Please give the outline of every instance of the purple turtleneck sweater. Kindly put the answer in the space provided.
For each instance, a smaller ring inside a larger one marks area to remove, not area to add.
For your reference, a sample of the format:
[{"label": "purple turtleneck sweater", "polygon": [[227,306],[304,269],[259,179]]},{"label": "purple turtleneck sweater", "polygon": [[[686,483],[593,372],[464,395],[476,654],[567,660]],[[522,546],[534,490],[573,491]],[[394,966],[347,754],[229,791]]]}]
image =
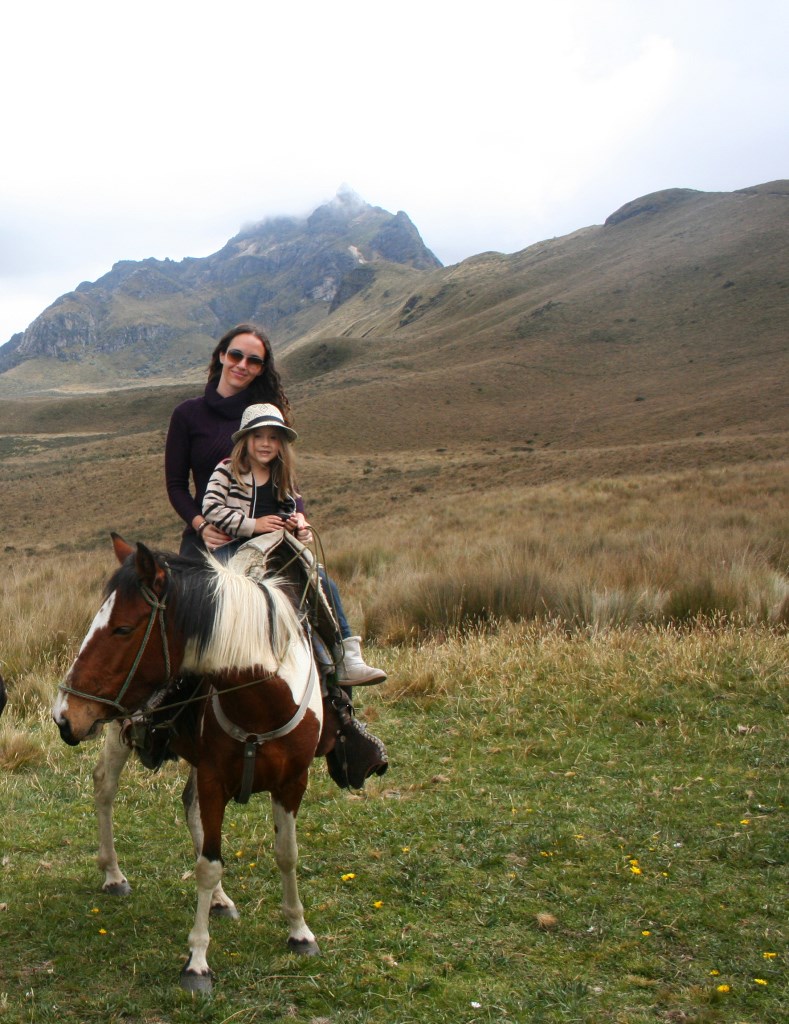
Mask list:
[{"label": "purple turtleneck sweater", "polygon": [[[208,382],[203,396],[185,401],[176,407],[172,413],[165,446],[165,474],[168,497],[174,509],[186,524],[185,534],[194,533],[191,526],[192,520],[198,515],[202,516],[202,502],[211,475],[219,462],[229,456],[233,448],[232,435],[239,427],[244,408],[260,399],[243,392],[224,398],[217,393],[216,382]],[[194,494],[190,489],[190,474],[194,485]],[[298,509],[303,512],[303,505],[299,499]]]}]

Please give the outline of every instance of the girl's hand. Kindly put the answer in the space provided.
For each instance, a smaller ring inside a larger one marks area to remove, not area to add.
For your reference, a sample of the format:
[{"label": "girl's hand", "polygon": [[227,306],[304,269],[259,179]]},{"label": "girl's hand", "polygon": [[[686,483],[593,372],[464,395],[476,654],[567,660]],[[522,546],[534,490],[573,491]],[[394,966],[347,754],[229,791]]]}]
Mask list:
[{"label": "girl's hand", "polygon": [[269,515],[260,517],[255,520],[255,527],[254,534],[260,534],[278,531],[288,527],[286,523],[279,515]]},{"label": "girl's hand", "polygon": [[295,522],[294,532],[296,539],[305,544],[311,543],[313,539],[313,535],[310,526],[303,513],[297,512],[292,515],[290,522]]}]

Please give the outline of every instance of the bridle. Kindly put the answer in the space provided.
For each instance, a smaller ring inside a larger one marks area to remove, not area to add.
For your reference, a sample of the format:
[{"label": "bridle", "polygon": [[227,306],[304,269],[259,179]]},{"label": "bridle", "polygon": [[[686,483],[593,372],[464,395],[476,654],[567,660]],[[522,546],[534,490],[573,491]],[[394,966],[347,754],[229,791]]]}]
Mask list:
[{"label": "bridle", "polygon": [[[107,698],[85,692],[64,684],[60,684],[59,691],[72,694],[79,697],[106,705],[117,710],[117,715],[103,720],[110,721],[132,717],[133,712],[125,707],[121,702],[133,681],[151,636],[155,623],[159,622],[166,680],[165,689],[171,683],[171,662],[165,623],[166,598],[167,588],[161,598],[145,584],[140,581],[139,588],[141,595],[150,608],[149,620],[138,652],[122,686],[114,699]],[[169,572],[167,578],[169,582]]]}]

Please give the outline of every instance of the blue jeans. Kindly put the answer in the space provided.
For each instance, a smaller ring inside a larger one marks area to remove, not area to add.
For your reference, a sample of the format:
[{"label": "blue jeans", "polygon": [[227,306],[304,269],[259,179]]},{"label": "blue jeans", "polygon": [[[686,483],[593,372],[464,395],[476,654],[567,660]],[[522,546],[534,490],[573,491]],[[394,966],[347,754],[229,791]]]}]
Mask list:
[{"label": "blue jeans", "polygon": [[318,572],[324,591],[335,614],[340,631],[341,638],[346,639],[353,635],[345,614],[337,585],[326,573],[323,567],[319,567]]}]

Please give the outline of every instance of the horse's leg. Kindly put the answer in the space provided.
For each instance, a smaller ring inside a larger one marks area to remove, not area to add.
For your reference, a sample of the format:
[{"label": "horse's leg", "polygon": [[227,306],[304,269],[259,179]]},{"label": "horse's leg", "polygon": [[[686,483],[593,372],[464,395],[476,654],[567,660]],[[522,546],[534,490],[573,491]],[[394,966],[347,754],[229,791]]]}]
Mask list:
[{"label": "horse's leg", "polygon": [[209,922],[211,907],[214,893],[221,882],[223,867],[221,857],[221,832],[225,803],[220,783],[206,781],[201,784],[201,776],[196,772],[199,792],[199,813],[203,838],[195,869],[197,888],[197,904],[194,923],[188,938],[190,956],[181,973],[181,986],[188,991],[209,993],[212,988],[212,975],[207,960],[207,949],[210,941]]},{"label": "horse's leg", "polygon": [[[200,813],[195,769],[192,768],[182,795],[182,799],[188,825],[193,841],[196,856],[200,856],[203,846],[204,836]],[[232,899],[226,894],[220,881],[216,886],[213,893],[210,910],[211,915],[239,919],[240,915]]]},{"label": "horse's leg", "polygon": [[119,724],[113,723],[107,727],[104,746],[93,774],[94,788],[94,801],[98,824],[99,846],[97,861],[100,870],[104,872],[105,878],[102,888],[105,892],[116,895],[129,895],[131,888],[126,878],[120,870],[114,844],[112,811],[121,772],[131,753],[131,748],[121,740]]},{"label": "horse's leg", "polygon": [[[312,956],[321,953],[315,937],[305,922],[303,906],[299,898],[296,873],[298,854],[296,835],[296,814],[298,807],[293,811],[287,810],[275,797],[272,792],[272,807],[275,831],[275,860],[280,871],[283,891],[282,909],[288,924],[288,946],[291,951],[300,955]],[[293,801],[288,801],[289,807]]]}]

